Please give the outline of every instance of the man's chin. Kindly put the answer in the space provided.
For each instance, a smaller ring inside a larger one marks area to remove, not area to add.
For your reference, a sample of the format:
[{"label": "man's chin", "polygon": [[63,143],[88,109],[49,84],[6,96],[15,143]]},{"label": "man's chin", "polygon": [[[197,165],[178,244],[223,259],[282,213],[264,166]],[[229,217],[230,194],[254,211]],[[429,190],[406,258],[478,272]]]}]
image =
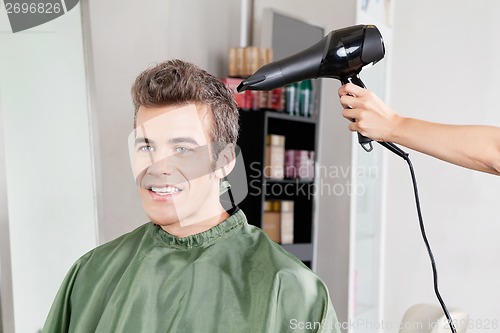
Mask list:
[{"label": "man's chin", "polygon": [[146,211],[148,217],[153,223],[158,225],[162,227],[173,226],[171,225],[179,224],[179,218],[176,212],[148,212]]},{"label": "man's chin", "polygon": [[151,221],[155,224],[161,227],[165,227],[172,226],[180,223],[179,222],[178,220],[173,220],[167,219],[169,220],[162,219],[150,218]]},{"label": "man's chin", "polygon": [[207,222],[220,215],[218,214],[210,214],[206,216],[193,215],[181,217],[176,216],[178,215],[171,216],[161,215],[163,216],[157,215],[148,215],[149,219],[155,224],[158,225],[166,230],[172,228],[180,228],[187,227],[198,224],[207,224]]}]

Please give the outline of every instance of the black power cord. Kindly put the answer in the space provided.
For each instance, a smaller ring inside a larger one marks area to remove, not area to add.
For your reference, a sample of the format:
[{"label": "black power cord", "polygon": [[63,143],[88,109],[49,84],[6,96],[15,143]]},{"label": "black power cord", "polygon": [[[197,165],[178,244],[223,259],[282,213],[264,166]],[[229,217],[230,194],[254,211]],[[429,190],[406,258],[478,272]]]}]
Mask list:
[{"label": "black power cord", "polygon": [[446,305],[440,294],[438,287],[438,277],[436,265],[433,253],[431,249],[430,244],[427,238],[421,210],[416,177],[413,166],[408,154],[392,143],[388,142],[378,142],[383,146],[392,152],[401,157],[407,162],[410,170],[413,186],[416,205],[419,222],[420,229],[431,263],[433,275],[433,279],[434,291],[437,298],[440,304],[447,319],[450,329],[453,333],[457,333],[454,323],[450,315]]}]

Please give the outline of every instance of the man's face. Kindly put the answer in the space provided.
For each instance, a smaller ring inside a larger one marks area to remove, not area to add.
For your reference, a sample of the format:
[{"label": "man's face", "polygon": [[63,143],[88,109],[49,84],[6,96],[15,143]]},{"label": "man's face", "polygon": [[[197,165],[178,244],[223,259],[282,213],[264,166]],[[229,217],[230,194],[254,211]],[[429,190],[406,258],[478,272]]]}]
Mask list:
[{"label": "man's face", "polygon": [[148,216],[153,222],[162,226],[172,225],[178,223],[182,226],[200,222],[206,219],[219,203],[219,180],[211,169],[212,160],[208,144],[210,136],[211,120],[207,107],[193,104],[180,106],[140,107],[138,111],[136,128],[131,141],[133,146],[131,158],[133,169],[143,206]]}]

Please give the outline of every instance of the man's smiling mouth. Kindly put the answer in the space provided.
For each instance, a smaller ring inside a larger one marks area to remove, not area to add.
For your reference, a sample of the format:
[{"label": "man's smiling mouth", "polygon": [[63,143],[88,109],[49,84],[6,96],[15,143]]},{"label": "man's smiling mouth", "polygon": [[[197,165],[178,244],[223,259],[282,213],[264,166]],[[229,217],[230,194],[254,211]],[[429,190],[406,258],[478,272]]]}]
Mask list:
[{"label": "man's smiling mouth", "polygon": [[181,192],[182,190],[179,188],[174,186],[168,185],[166,186],[159,187],[155,186],[152,186],[149,190],[159,195],[167,195]]}]

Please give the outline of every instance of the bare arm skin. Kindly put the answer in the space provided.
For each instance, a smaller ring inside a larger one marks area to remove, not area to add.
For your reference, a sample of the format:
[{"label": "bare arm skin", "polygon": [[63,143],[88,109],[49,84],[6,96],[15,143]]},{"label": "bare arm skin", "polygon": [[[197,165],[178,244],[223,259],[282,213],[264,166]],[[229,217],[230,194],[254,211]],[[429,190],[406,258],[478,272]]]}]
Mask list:
[{"label": "bare arm skin", "polygon": [[349,130],[358,132],[377,141],[388,141],[403,145],[409,148],[451,163],[472,169],[493,174],[500,175],[500,128],[492,126],[470,125],[449,125],[402,117],[391,109],[371,91],[349,83],[339,88],[338,92],[342,106],[344,107],[343,116],[350,120],[356,120],[349,125]]}]

